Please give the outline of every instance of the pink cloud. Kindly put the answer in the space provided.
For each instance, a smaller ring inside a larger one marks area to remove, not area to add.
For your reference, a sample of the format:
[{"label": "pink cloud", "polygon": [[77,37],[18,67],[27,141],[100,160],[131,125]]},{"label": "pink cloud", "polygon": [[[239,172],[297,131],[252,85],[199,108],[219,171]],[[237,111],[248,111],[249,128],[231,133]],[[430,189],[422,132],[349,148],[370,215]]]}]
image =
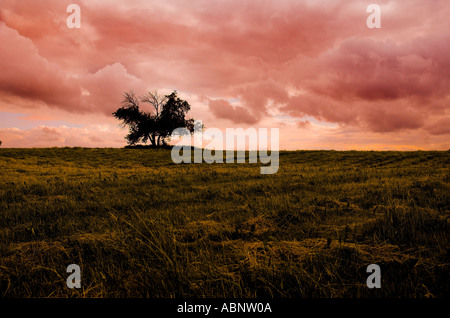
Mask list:
[{"label": "pink cloud", "polygon": [[450,117],[444,117],[446,118],[441,118],[437,120],[434,122],[432,122],[425,127],[425,130],[429,132],[430,134],[435,135],[446,135],[450,134]]},{"label": "pink cloud", "polygon": [[[51,62],[39,55],[39,52],[31,40],[18,34],[18,32],[0,23],[0,39],[11,46],[10,50],[0,50],[0,67],[3,71],[0,77],[0,92],[4,96],[15,97],[19,99],[26,99],[44,103],[48,106],[65,110],[72,113],[103,113],[108,116],[115,110],[120,103],[122,93],[132,88],[142,91],[146,88],[145,83],[140,79],[128,73],[124,66],[119,63],[108,65],[91,74],[83,72],[76,74],[71,74],[55,63]],[[34,107],[40,107],[41,103],[35,103]]]},{"label": "pink cloud", "polygon": [[[450,8],[446,0],[379,1],[382,11],[382,29],[368,29],[365,24],[368,14],[365,10],[368,3],[356,1],[303,1],[293,0],[271,1],[234,0],[156,1],[79,1],[82,12],[82,29],[68,29],[65,24],[67,16],[66,7],[71,1],[48,0],[44,2],[3,0],[0,10],[0,42],[9,44],[0,47],[0,110],[32,113],[52,117],[65,115],[71,118],[94,117],[109,123],[111,114],[119,105],[123,92],[133,88],[140,95],[147,89],[178,90],[205,102],[203,117],[212,119],[204,125],[213,127],[218,119],[233,124],[257,125],[274,119],[274,114],[291,117],[300,124],[293,125],[304,132],[313,128],[304,121],[305,115],[346,129],[350,127],[379,137],[379,145],[406,131],[431,138],[448,135],[450,71]],[[238,106],[228,101],[239,100]]]},{"label": "pink cloud", "polygon": [[249,113],[244,107],[238,106],[232,106],[228,101],[224,100],[209,100],[209,108],[214,115],[221,118],[228,119],[237,124],[243,123],[248,124],[254,124],[259,121]]},{"label": "pink cloud", "polygon": [[71,107],[78,105],[79,87],[72,84],[78,80],[72,78],[56,65],[51,63],[40,55],[38,50],[30,39],[22,36],[16,31],[6,26],[4,23],[0,22],[0,39],[2,43],[8,43],[8,49],[3,48],[0,52],[0,69],[2,69],[0,77],[0,91],[5,94],[42,102],[56,107],[61,106]]}]

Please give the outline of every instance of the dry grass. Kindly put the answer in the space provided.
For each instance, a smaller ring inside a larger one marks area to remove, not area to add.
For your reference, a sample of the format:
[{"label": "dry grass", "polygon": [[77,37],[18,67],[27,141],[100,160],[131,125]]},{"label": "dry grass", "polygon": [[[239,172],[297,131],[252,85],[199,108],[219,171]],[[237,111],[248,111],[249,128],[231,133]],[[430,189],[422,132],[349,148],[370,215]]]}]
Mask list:
[{"label": "dry grass", "polygon": [[[207,164],[173,165],[168,150],[53,148],[49,149],[0,149],[0,295],[5,297],[327,297],[442,297],[449,294],[449,231],[450,201],[449,152],[360,152],[304,151],[280,153],[280,169],[276,175],[259,175],[259,164]],[[82,267],[82,289],[66,288],[66,267],[74,262]],[[367,265],[378,263],[382,271],[382,289],[370,289],[366,287]]]}]

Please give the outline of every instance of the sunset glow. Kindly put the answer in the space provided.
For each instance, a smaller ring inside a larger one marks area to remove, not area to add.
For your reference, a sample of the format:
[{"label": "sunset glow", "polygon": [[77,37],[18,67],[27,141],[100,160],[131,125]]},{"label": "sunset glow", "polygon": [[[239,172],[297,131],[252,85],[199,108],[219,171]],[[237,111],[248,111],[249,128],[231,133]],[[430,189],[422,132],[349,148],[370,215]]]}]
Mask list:
[{"label": "sunset glow", "polygon": [[[231,0],[158,1],[138,0],[127,1],[1,0],[0,5],[0,137],[4,147],[124,147],[126,132],[111,115],[119,106],[124,91],[134,90],[139,96],[152,89],[168,94],[175,89],[191,106],[190,117],[201,120],[206,127],[279,128],[280,149],[446,150],[450,148],[450,10],[448,0],[376,1],[381,9],[381,28],[369,29],[366,24],[368,1],[285,0],[279,1]],[[81,28],[67,28],[67,6],[75,2],[81,7]]]}]

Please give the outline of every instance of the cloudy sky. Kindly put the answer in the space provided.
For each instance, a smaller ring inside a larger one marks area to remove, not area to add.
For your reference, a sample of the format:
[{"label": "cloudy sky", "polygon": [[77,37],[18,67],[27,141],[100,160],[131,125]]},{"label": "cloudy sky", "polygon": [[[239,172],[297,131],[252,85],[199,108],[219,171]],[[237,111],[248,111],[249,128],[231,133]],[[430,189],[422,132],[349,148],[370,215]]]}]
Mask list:
[{"label": "cloudy sky", "polygon": [[[126,0],[0,0],[0,139],[5,147],[51,147],[55,146],[120,147],[125,145],[126,129],[121,129],[111,113],[119,107],[123,92],[133,89],[138,95],[156,89],[165,94],[175,90],[192,105],[190,116],[200,120],[208,127],[226,128],[279,127],[281,149],[343,149],[406,150],[427,149],[448,150],[450,146],[450,10],[449,0],[276,0],[172,0],[168,1]],[[373,2],[381,7],[381,29],[368,29],[366,7]],[[80,4],[81,12],[81,29],[67,28],[67,6],[72,3]]]}]

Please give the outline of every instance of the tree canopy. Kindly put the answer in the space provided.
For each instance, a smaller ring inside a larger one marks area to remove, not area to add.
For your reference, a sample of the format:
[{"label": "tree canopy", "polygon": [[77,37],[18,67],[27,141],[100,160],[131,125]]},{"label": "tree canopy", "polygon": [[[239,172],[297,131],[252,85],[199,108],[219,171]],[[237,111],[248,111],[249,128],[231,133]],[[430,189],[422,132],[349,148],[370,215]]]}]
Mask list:
[{"label": "tree canopy", "polygon": [[[166,140],[176,128],[185,128],[192,134],[195,128],[195,121],[191,118],[186,120],[186,113],[190,110],[190,106],[188,102],[179,98],[175,90],[169,95],[160,95],[157,91],[151,92],[147,92],[144,96],[137,97],[133,91],[124,92],[124,96],[120,108],[113,113],[114,117],[122,121],[122,126],[129,126],[129,132],[126,138],[129,145],[135,145],[140,142],[145,143],[150,142],[152,146],[159,147],[166,144]],[[146,112],[140,109],[140,102],[150,104],[153,108],[151,112]]]}]

